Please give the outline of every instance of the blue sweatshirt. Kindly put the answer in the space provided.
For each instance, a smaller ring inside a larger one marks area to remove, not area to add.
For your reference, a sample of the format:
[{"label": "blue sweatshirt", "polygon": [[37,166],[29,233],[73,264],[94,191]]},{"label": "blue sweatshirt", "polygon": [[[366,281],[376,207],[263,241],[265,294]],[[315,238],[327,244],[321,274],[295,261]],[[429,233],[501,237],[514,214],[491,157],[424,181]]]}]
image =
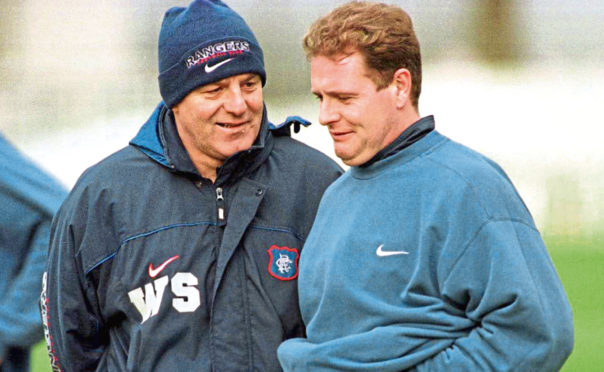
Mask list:
[{"label": "blue sweatshirt", "polygon": [[29,347],[41,340],[43,336],[38,300],[41,289],[42,277],[46,261],[49,239],[49,229],[52,217],[67,194],[64,188],[25,157],[14,147],[0,135],[0,358],[2,362],[1,371],[28,371]]},{"label": "blue sweatshirt", "polygon": [[352,167],[326,191],[300,259],[299,296],[302,315],[307,328],[307,337],[285,341],[277,352],[285,371],[399,371],[408,369],[419,371],[557,371],[571,352],[573,341],[572,313],[567,298],[541,238],[527,209],[505,173],[492,161],[433,131],[412,145],[367,167]]}]

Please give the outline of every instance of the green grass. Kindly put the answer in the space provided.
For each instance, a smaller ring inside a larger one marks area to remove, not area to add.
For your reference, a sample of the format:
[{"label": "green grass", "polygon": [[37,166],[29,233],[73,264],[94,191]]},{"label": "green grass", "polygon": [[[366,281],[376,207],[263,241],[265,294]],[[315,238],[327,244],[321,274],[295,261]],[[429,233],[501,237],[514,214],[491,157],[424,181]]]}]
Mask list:
[{"label": "green grass", "polygon": [[[562,372],[580,372],[601,371],[604,364],[604,237],[599,237],[587,239],[554,238],[548,237],[546,242],[553,261],[569,298],[573,310],[575,335],[574,349],[570,357],[562,369]],[[45,345],[41,342],[32,350],[32,372],[50,372],[48,358]]]},{"label": "green grass", "polygon": [[602,371],[604,361],[604,237],[600,237],[592,239],[546,239],[551,256],[569,298],[573,311],[575,338],[574,348],[570,357],[562,368],[562,372],[575,372]]}]

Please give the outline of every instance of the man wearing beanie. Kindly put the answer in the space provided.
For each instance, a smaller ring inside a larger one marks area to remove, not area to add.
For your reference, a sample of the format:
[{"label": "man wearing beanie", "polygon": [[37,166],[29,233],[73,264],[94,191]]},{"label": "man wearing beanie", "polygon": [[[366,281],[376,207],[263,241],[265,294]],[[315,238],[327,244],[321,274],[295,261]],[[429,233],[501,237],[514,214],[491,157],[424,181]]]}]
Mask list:
[{"label": "man wearing beanie", "polygon": [[262,49],[242,18],[221,1],[198,0],[185,7],[166,11],[159,38],[159,86],[163,100],[128,146],[87,170],[81,177],[53,221],[49,258],[40,301],[53,370],[166,371],[280,371],[275,350],[283,340],[304,335],[297,299],[298,258],[325,188],[342,173],[340,168],[326,156],[290,138],[288,122],[279,127],[269,124],[261,90],[266,80]]}]

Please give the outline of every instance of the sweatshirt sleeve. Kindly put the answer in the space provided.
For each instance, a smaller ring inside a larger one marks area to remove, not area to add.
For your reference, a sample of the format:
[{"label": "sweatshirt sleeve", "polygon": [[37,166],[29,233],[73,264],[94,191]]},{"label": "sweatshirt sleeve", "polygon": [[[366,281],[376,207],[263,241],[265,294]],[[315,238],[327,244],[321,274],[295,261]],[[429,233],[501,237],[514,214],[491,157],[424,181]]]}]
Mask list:
[{"label": "sweatshirt sleeve", "polygon": [[0,301],[0,350],[4,351],[8,347],[20,347],[25,348],[29,347],[42,339],[42,327],[37,302],[40,291],[41,278],[45,265],[50,221],[33,214],[28,217],[35,218],[35,221],[31,221],[32,231],[22,232],[30,234],[30,242],[29,249],[22,252],[25,257],[19,271],[16,276],[12,278],[10,286]]},{"label": "sweatshirt sleeve", "polygon": [[40,341],[43,336],[39,310],[37,304],[41,287],[41,279],[46,263],[49,239],[49,233],[52,217],[63,201],[67,193],[64,187],[20,152],[0,134],[0,276],[2,279],[0,305],[0,359],[4,359],[7,348],[17,347],[25,349]]},{"label": "sweatshirt sleeve", "polygon": [[465,337],[459,338],[451,346],[416,367],[416,371],[473,370],[523,371],[558,371],[572,350],[573,330],[571,309],[559,279],[539,234],[534,228],[521,222],[503,220],[486,223],[461,255],[443,282],[443,297],[465,311],[466,316],[476,324]]},{"label": "sweatshirt sleeve", "polygon": [[91,249],[90,245],[103,245],[108,238],[102,236],[101,224],[90,223],[96,211],[72,193],[53,221],[47,269],[43,283],[43,291],[41,297],[41,308],[50,360],[53,370],[74,371],[95,370],[105,353],[107,338],[96,291],[94,281],[84,270],[81,253]]}]

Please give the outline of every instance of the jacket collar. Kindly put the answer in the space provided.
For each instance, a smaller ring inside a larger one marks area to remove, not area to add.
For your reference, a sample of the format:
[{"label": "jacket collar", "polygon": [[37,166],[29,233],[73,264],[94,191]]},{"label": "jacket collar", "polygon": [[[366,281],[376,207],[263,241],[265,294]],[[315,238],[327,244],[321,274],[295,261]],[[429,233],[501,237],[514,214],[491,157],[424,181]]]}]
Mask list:
[{"label": "jacket collar", "polygon": [[[182,173],[194,178],[202,178],[194,166],[177,133],[172,113],[162,101],[129,144],[137,148],[151,159],[172,171]],[[267,113],[266,106],[264,108],[260,131],[253,145],[249,149],[237,153],[226,159],[222,166],[217,169],[217,178],[215,184],[220,185],[236,181],[257,169],[268,157],[272,149],[273,139],[268,127]]]}]

